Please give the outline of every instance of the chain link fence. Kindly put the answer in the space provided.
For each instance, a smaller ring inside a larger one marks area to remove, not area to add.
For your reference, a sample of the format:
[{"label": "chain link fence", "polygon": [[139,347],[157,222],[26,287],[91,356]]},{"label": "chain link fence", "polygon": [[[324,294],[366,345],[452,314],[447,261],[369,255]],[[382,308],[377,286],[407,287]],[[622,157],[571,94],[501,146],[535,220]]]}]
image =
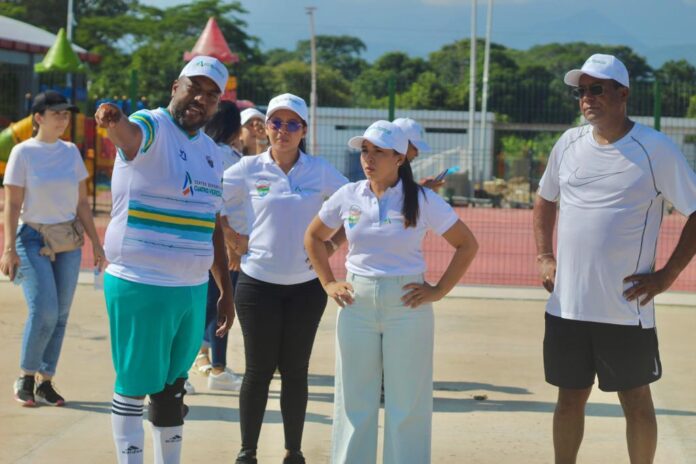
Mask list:
[{"label": "chain link fence", "polygon": [[[352,181],[363,178],[358,156],[347,147],[348,138],[362,133],[375,120],[411,116],[425,128],[425,138],[433,151],[419,155],[412,165],[417,179],[436,175],[444,169],[457,167],[457,172],[448,176],[440,194],[449,200],[465,223],[472,228],[481,244],[478,257],[462,282],[470,284],[495,285],[537,285],[531,211],[531,206],[551,148],[562,132],[582,122],[577,103],[560,79],[548,82],[531,79],[523,82],[490,82],[487,114],[473,114],[473,132],[469,132],[468,91],[457,104],[430,99],[421,104],[405,96],[406,82],[382,82],[374,87],[375,98],[369,100],[353,95],[340,104],[324,105],[320,97],[315,125],[316,155],[324,156]],[[658,128],[672,139],[682,151],[692,168],[696,168],[696,86],[675,83],[633,82],[627,110],[631,118],[643,124]],[[0,122],[17,120],[26,106],[21,82],[31,77],[0,64]],[[108,142],[94,136],[94,169],[97,174],[96,210],[104,214],[110,209],[109,174],[115,152]],[[685,218],[669,207],[665,213],[657,254],[657,267],[666,261],[677,243]],[[428,234],[424,244],[430,279],[438,278],[447,266],[452,250],[442,239]],[[263,109],[275,92],[240,77],[236,96]],[[678,290],[696,291],[696,264],[692,262],[672,288]],[[300,95],[309,102],[309,79],[298,89],[283,89]],[[333,257],[334,267],[341,276],[343,253]],[[94,102],[87,109],[87,115],[93,114]]]}]

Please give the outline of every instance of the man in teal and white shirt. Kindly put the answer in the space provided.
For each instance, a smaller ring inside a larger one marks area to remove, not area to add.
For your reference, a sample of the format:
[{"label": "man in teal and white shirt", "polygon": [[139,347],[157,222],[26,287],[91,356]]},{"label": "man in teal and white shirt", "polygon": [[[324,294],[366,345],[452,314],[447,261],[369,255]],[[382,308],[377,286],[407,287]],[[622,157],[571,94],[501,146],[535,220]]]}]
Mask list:
[{"label": "man in teal and white shirt", "polygon": [[200,347],[204,325],[208,272],[210,268],[222,290],[218,305],[219,335],[227,333],[235,316],[223,237],[218,226],[218,214],[222,206],[222,181],[223,167],[218,147],[201,129],[214,113],[228,78],[226,67],[214,58],[199,55],[186,65],[172,87],[172,98],[167,108],[137,111],[127,119],[115,105],[105,104],[98,108],[95,118],[118,148],[119,157],[115,162],[112,181],[113,209],[105,240],[105,248],[109,263],[105,278],[105,294],[110,323],[113,362],[117,374],[111,416],[118,463],[141,463],[143,459],[143,440],[142,413],[144,395],[150,395],[148,411],[153,428],[155,462],[176,463],[180,460],[183,423],[186,407],[183,403],[184,385],[188,370]]}]

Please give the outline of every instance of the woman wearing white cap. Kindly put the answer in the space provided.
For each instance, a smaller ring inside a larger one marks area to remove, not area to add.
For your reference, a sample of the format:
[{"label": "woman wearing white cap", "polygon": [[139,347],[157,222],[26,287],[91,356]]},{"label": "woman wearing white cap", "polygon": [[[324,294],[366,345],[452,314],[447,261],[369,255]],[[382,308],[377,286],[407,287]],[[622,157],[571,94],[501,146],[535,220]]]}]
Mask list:
[{"label": "woman wearing white cap", "polygon": [[[424,130],[421,125],[411,118],[397,118],[392,122],[396,125],[404,132],[408,140],[408,148],[405,154],[409,162],[412,162],[415,158],[419,156],[420,152],[428,152],[432,150],[423,137]],[[420,180],[418,184],[435,191],[445,184],[444,178],[439,180],[431,176]]]},{"label": "woman wearing white cap", "polygon": [[[307,370],[315,334],[328,299],[314,271],[307,266],[303,238],[306,227],[319,210],[324,200],[346,183],[347,179],[323,159],[309,156],[304,151],[304,137],[307,130],[307,107],[303,99],[291,94],[275,96],[269,103],[266,119],[271,148],[258,156],[245,157],[225,172],[223,197],[227,214],[236,214],[245,199],[250,198],[252,211],[248,212],[251,228],[247,253],[243,255],[236,291],[236,304],[245,344],[246,370],[240,394],[240,420],[242,439],[242,449],[237,458],[237,463],[256,463],[256,449],[267,401],[269,384],[277,367],[281,375],[281,410],[284,424],[286,457],[284,463],[304,463],[301,447],[307,400]],[[228,243],[238,249],[236,232],[227,230]]]},{"label": "woman wearing white cap", "polygon": [[[380,384],[384,370],[385,399],[385,433],[383,463],[388,464],[429,463],[432,407],[433,312],[431,303],[444,297],[459,280],[475,256],[478,245],[470,230],[462,223],[449,205],[435,193],[416,184],[406,155],[408,140],[399,127],[386,121],[377,121],[368,128],[362,137],[353,137],[348,145],[361,150],[361,163],[367,179],[344,186],[326,201],[306,232],[305,245],[313,266],[325,290],[341,307],[337,321],[336,385],[333,432],[332,463],[376,463]],[[428,228],[441,235],[454,247],[455,252],[446,270],[436,285],[430,285],[422,279],[426,266],[421,249],[421,242]],[[341,226],[345,227],[349,248],[346,265],[348,271],[347,282],[336,282],[323,243]]]},{"label": "woman wearing white cap", "polygon": [[240,149],[245,156],[252,155],[256,155],[264,152],[268,147],[269,141],[264,122],[266,116],[256,108],[247,108],[241,112],[241,122],[242,126],[241,133],[239,140],[241,146]]}]

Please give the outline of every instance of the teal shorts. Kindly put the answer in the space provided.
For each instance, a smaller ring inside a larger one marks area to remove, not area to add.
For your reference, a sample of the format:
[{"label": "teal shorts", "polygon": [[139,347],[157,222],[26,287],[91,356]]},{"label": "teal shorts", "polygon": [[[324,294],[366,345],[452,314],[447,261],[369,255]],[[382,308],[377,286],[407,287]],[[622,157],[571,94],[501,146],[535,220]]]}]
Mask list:
[{"label": "teal shorts", "polygon": [[187,373],[201,346],[204,330],[206,308],[207,284],[183,287],[166,287],[135,283],[105,273],[104,288],[110,328],[112,359],[116,374],[114,391],[124,396],[142,396],[161,392],[167,384],[173,384],[177,378],[188,378]]}]

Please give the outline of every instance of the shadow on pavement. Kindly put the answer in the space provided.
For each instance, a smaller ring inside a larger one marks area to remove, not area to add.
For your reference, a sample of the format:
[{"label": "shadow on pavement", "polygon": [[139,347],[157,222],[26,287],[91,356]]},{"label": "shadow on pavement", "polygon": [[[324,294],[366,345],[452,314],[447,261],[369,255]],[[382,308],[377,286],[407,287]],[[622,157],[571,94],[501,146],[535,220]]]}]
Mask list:
[{"label": "shadow on pavement", "polygon": [[500,386],[487,383],[471,382],[435,381],[433,387],[434,391],[452,391],[456,392],[476,390],[484,390],[488,392],[497,392],[509,394],[523,394],[525,395],[533,393],[525,388],[510,386]]},{"label": "shadow on pavement", "polygon": [[[434,412],[451,412],[460,413],[488,411],[493,412],[530,412],[553,413],[556,403],[537,401],[499,400],[491,399],[480,401],[469,398],[436,398],[434,400]],[[596,403],[587,403],[586,416],[599,417],[623,417],[623,410],[619,404]],[[655,413],[659,416],[696,416],[696,411],[665,409],[658,408]]]}]

